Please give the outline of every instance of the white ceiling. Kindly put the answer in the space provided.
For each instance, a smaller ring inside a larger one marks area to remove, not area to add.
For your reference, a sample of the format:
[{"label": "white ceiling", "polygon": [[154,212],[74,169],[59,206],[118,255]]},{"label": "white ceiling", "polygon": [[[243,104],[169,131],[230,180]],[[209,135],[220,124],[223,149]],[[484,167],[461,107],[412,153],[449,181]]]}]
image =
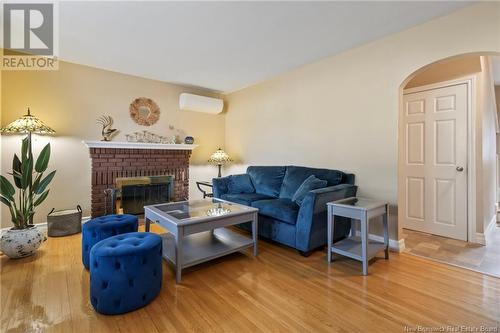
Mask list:
[{"label": "white ceiling", "polygon": [[68,61],[152,79],[203,87],[222,92],[234,91],[297,67],[402,30],[469,5],[469,2],[405,2],[60,2],[59,36],[60,58]]}]

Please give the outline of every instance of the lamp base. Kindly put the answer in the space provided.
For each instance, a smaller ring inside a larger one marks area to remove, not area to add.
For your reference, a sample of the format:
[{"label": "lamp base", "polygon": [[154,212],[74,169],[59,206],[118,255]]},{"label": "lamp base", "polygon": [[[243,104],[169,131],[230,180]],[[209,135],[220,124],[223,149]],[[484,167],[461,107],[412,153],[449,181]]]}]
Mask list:
[{"label": "lamp base", "polygon": [[218,178],[222,177],[221,172],[221,166],[223,165],[219,164],[218,167]]}]

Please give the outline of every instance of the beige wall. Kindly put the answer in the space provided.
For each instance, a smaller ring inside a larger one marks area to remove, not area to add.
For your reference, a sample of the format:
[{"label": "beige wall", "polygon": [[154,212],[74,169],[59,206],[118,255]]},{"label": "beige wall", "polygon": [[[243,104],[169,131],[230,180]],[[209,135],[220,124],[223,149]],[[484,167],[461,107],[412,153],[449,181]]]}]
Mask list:
[{"label": "beige wall", "polygon": [[481,71],[481,66],[480,57],[476,55],[466,55],[457,57],[458,58],[449,59],[432,64],[425,68],[409,81],[405,87],[405,89],[417,87],[440,82],[459,78],[467,75],[476,73]]},{"label": "beige wall", "polygon": [[[101,115],[111,115],[115,122],[114,127],[121,131],[114,140],[125,141],[125,134],[141,130],[146,130],[163,135],[170,134],[169,125],[181,130],[186,134],[192,135],[200,146],[194,150],[191,161],[190,175],[192,180],[209,178],[216,175],[216,169],[206,166],[206,160],[215,149],[224,143],[224,115],[211,115],[193,112],[180,111],[178,107],[178,97],[181,92],[187,92],[211,94],[205,91],[121,74],[69,63],[60,63],[59,71],[6,71],[2,73],[1,124],[5,125],[25,113],[27,106],[37,116],[57,131],[57,135],[53,137],[36,136],[34,145],[37,152],[48,141],[52,146],[52,157],[49,169],[57,169],[57,174],[51,186],[51,194],[35,215],[35,222],[46,222],[46,215],[53,206],[58,209],[74,207],[79,203],[84,209],[84,215],[89,215],[90,205],[90,160],[88,150],[81,141],[86,140],[100,140],[101,127],[95,121]],[[141,96],[150,97],[160,106],[161,114],[158,123],[150,127],[140,126],[131,120],[128,109],[132,100]],[[11,167],[11,156],[20,149],[21,136],[2,136],[1,157],[2,174],[6,175]],[[10,219],[8,212],[2,205],[2,227],[9,226]],[[192,195],[199,195],[192,185]]]},{"label": "beige wall", "polygon": [[482,70],[476,77],[477,92],[476,115],[477,130],[476,135],[476,159],[477,177],[476,182],[477,188],[476,197],[477,201],[476,210],[476,225],[478,233],[483,233],[496,214],[495,208],[496,198],[496,154],[497,114],[493,79],[491,73],[491,66],[489,57],[481,57],[481,64]]},{"label": "beige wall", "polygon": [[[499,200],[500,198],[500,134],[497,133],[497,139],[496,143],[497,149],[497,200]],[[497,109],[497,114],[500,118],[500,85],[496,85],[495,88],[496,105]]]},{"label": "beige wall", "polygon": [[[498,132],[497,134],[497,201],[499,201],[500,199],[500,135]],[[500,86],[495,86],[495,100],[497,108],[497,117],[500,118]]]},{"label": "beige wall", "polygon": [[497,113],[500,114],[500,85],[496,85],[495,88],[496,105],[497,107]]},{"label": "beige wall", "polygon": [[[240,157],[241,164],[294,164],[341,169],[356,173],[360,195],[386,200],[395,205],[397,201],[397,174],[398,148],[397,131],[399,99],[401,84],[414,72],[422,67],[439,60],[460,54],[483,51],[500,51],[500,2],[479,4],[349,51],[297,69],[270,80],[228,95],[228,112],[226,116],[226,147],[229,152]],[[398,229],[394,209],[390,223],[390,238],[398,238]]]}]

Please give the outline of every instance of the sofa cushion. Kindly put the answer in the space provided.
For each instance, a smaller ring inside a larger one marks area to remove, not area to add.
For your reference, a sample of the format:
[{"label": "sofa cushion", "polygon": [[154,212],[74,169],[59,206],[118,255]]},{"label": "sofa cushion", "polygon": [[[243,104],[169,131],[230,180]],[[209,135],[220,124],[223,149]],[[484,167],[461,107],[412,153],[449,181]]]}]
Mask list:
[{"label": "sofa cushion", "polygon": [[288,199],[271,199],[267,200],[261,200],[252,202],[252,206],[259,209],[259,214],[274,218],[283,222],[290,224],[296,224],[299,208],[297,204],[292,201]]},{"label": "sofa cushion", "polygon": [[309,176],[313,175],[320,179],[327,181],[327,186],[334,186],[342,183],[344,173],[338,170],[322,169],[304,167],[296,166],[287,166],[286,169],[286,173],[284,177],[283,182],[279,196],[281,198],[285,198],[292,199],[294,194],[300,186]]},{"label": "sofa cushion", "polygon": [[323,188],[327,186],[327,182],[328,181],[319,179],[313,175],[311,175],[300,185],[293,197],[292,200],[293,201],[299,205],[301,205],[302,202],[304,198],[307,194],[309,192],[312,190]]},{"label": "sofa cushion", "polygon": [[245,205],[250,206],[253,201],[269,199],[271,199],[271,197],[264,195],[256,193],[242,193],[238,194],[222,194],[221,199]]},{"label": "sofa cushion", "polygon": [[280,166],[251,166],[247,168],[247,172],[251,179],[255,189],[256,193],[267,195],[273,197],[278,197],[280,192],[283,180],[285,173],[286,167]]},{"label": "sofa cushion", "polygon": [[256,191],[255,190],[249,175],[247,174],[242,174],[238,175],[233,175],[229,177],[229,180],[227,184],[228,189],[228,193],[232,194],[249,193],[253,193]]}]

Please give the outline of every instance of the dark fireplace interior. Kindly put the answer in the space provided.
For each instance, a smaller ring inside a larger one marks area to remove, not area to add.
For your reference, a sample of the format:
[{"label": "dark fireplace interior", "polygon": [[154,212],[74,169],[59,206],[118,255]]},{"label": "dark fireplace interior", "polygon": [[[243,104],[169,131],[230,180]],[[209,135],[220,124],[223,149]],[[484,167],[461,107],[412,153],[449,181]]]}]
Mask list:
[{"label": "dark fireplace interior", "polygon": [[152,176],[134,177],[116,178],[116,188],[112,191],[113,201],[112,207],[116,207],[115,212],[126,214],[140,215],[144,214],[144,206],[168,202],[172,201],[174,185],[174,176],[168,175],[161,176]]}]

